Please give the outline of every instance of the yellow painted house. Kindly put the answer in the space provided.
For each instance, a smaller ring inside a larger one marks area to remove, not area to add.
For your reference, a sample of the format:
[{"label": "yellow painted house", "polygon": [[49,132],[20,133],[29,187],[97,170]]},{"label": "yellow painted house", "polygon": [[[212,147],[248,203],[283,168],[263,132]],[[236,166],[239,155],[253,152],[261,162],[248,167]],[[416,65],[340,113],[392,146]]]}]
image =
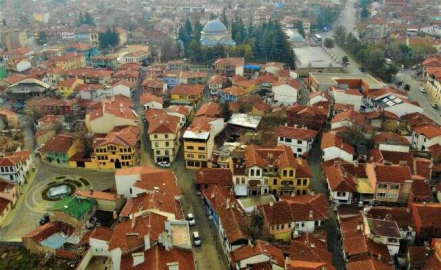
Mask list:
[{"label": "yellow painted house", "polygon": [[171,92],[171,104],[175,104],[194,105],[195,106],[199,105],[202,101],[203,93],[205,85],[195,85],[185,84],[181,84],[179,85],[174,86]]},{"label": "yellow painted house", "polygon": [[291,195],[302,195],[311,193],[309,189],[312,175],[306,160],[299,158],[295,158],[291,148],[284,145],[280,145],[274,148],[261,148],[252,144],[245,149],[245,173],[247,176],[247,196],[271,193],[276,196]]},{"label": "yellow painted house", "polygon": [[50,139],[40,150],[42,160],[48,162],[62,165],[69,166],[69,159],[76,154],[83,151],[83,143],[77,138],[73,136],[64,134],[60,134]]},{"label": "yellow painted house", "polygon": [[93,148],[94,150],[90,160],[96,165],[98,169],[115,169],[131,167],[138,164],[139,156],[139,152],[138,145],[139,147],[140,129],[137,127],[129,126],[116,131],[109,132],[104,138],[96,138],[93,142]]},{"label": "yellow painted house", "polygon": [[208,163],[211,159],[214,147],[214,138],[224,127],[224,118],[213,118],[205,116],[195,117],[192,123],[183,135],[184,143],[184,157],[187,170],[188,169],[198,169],[202,167],[207,167]]},{"label": "yellow painted house", "polygon": [[139,146],[140,130],[138,127],[128,126],[127,127],[117,128],[113,131],[109,132],[105,137],[96,137],[93,141],[92,145],[93,151],[90,156],[90,159],[84,158],[85,154],[81,153],[73,158],[69,159],[69,167],[76,168],[99,169],[117,169],[131,167],[137,165],[139,160]]},{"label": "yellow painted house", "polygon": [[73,53],[68,53],[63,55],[54,57],[53,60],[55,64],[55,68],[63,70],[67,70],[81,68],[86,66],[86,62],[85,57],[83,54],[72,52]]},{"label": "yellow painted house", "polygon": [[329,208],[326,196],[323,194],[318,194],[316,195],[286,196],[280,198],[279,202],[272,203],[259,207],[263,216],[265,225],[276,239],[286,242],[290,242],[293,237],[297,234],[310,233],[310,234],[314,233],[316,229],[322,229],[325,225],[325,221],[329,219],[328,212]]},{"label": "yellow painted house", "polygon": [[75,88],[79,85],[84,83],[84,81],[80,79],[75,79],[71,78],[60,82],[58,84],[58,88],[59,92],[63,98],[67,98],[74,93]]}]

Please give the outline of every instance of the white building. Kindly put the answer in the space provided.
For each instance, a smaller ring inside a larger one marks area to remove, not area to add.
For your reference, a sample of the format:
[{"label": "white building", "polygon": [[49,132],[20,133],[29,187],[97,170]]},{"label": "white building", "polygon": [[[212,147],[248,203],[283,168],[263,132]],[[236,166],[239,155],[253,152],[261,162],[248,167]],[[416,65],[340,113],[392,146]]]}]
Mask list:
[{"label": "white building", "polygon": [[32,151],[18,151],[10,155],[5,156],[0,158],[0,178],[4,179],[9,182],[22,186],[25,182],[25,179],[28,173],[31,168],[33,160],[32,159]]},{"label": "white building", "polygon": [[332,94],[334,98],[335,103],[339,103],[349,105],[353,105],[355,111],[359,112],[361,108],[363,96],[359,90],[357,89],[344,89],[336,87],[332,87]]},{"label": "white building", "polygon": [[415,127],[412,134],[412,147],[416,149],[417,150],[427,151],[429,147],[430,147],[437,144],[441,144],[441,127],[437,125],[431,124],[426,124]]},{"label": "white building", "polygon": [[317,131],[307,129],[291,127],[281,126],[276,129],[276,134],[278,134],[277,145],[285,145],[291,148],[293,152],[296,157],[300,157],[307,153],[311,150],[313,143],[317,134]]},{"label": "white building", "polygon": [[273,99],[276,104],[284,105],[285,106],[289,106],[294,104],[297,103],[299,95],[300,89],[300,82],[297,80],[289,78],[280,78],[278,82],[275,83],[272,87],[272,91],[274,95]]},{"label": "white building", "polygon": [[132,97],[134,89],[134,83],[130,82],[126,80],[121,80],[116,82],[111,86],[111,90],[108,94],[108,96],[114,96],[121,95],[130,98]]},{"label": "white building", "polygon": [[149,109],[163,109],[163,101],[162,97],[159,97],[152,94],[146,93],[148,94],[144,94],[140,97],[140,101],[144,111],[148,110]]},{"label": "white building", "polygon": [[322,157],[323,161],[333,160],[334,159],[339,158],[347,162],[352,163],[354,162],[354,158],[355,150],[353,146],[349,144],[344,142],[341,138],[334,135],[329,132],[324,134],[323,134],[322,138],[321,147],[323,153]]}]

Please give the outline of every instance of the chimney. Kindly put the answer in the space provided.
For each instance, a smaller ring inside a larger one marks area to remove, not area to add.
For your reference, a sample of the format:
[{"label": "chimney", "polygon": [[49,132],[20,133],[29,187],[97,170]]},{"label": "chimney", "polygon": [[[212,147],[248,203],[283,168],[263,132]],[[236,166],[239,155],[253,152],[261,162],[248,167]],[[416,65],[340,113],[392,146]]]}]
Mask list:
[{"label": "chimney", "polygon": [[132,224],[131,228],[133,229],[135,227],[136,223],[136,221],[135,214],[132,214]]},{"label": "chimney", "polygon": [[132,253],[133,263],[133,267],[134,267],[143,263],[144,263],[145,259],[144,252],[138,252],[136,253]]},{"label": "chimney", "polygon": [[270,207],[272,207],[274,203],[272,202],[274,201],[270,201],[269,203]]},{"label": "chimney", "polygon": [[313,210],[310,210],[309,213],[309,218],[312,219],[313,217]]},{"label": "chimney", "polygon": [[118,217],[118,215],[116,211],[113,211],[113,219],[115,219],[115,221]]},{"label": "chimney", "polygon": [[230,207],[230,198],[227,198],[226,203],[226,209],[229,209]]}]

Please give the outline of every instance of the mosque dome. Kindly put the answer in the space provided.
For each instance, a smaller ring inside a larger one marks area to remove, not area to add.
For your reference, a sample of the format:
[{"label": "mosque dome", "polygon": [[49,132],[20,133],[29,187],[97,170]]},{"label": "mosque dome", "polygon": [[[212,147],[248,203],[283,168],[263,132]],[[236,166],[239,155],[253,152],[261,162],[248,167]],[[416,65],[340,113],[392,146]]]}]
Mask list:
[{"label": "mosque dome", "polygon": [[202,31],[203,33],[208,34],[218,34],[227,33],[228,31],[226,27],[221,21],[217,20],[213,20],[213,21],[208,22],[204,27]]}]

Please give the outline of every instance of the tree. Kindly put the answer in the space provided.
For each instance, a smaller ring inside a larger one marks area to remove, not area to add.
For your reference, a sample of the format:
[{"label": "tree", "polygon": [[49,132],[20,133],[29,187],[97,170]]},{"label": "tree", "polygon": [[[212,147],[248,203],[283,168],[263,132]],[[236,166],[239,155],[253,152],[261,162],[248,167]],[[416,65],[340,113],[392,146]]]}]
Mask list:
[{"label": "tree", "polygon": [[347,34],[347,33],[344,27],[342,26],[337,26],[339,27],[335,28],[333,36],[335,41],[340,44],[344,44],[346,40]]},{"label": "tree", "polygon": [[405,84],[403,88],[406,92],[410,91],[411,88],[409,84]]},{"label": "tree", "polygon": [[46,32],[42,31],[40,33],[39,31],[37,42],[40,45],[46,44],[48,42],[47,37],[47,36]]},{"label": "tree", "polygon": [[89,25],[94,26],[95,24],[93,17],[86,11],[84,18],[84,20],[83,24],[85,24]]},{"label": "tree", "polygon": [[184,27],[186,32],[188,36],[192,36],[193,32],[193,29],[190,21],[187,17],[186,23],[185,21],[185,25]]},{"label": "tree", "polygon": [[80,129],[77,135],[79,139],[82,144],[84,153],[86,157],[90,157],[93,152],[93,134],[89,133],[86,128],[84,124]]},{"label": "tree", "polygon": [[225,103],[222,103],[222,114],[225,121],[229,121],[231,117],[232,113],[228,103],[227,102],[223,102]]},{"label": "tree", "polygon": [[180,55],[180,52],[178,43],[172,38],[168,36],[161,41],[160,45],[161,57],[163,62],[169,62],[167,61],[178,59]]},{"label": "tree", "polygon": [[298,29],[298,33],[304,37],[307,37],[304,35],[306,35],[304,30],[303,23],[302,21],[297,21],[296,26],[297,31]]},{"label": "tree", "polygon": [[324,41],[324,46],[329,49],[332,49],[334,47],[334,43],[332,39],[328,38],[327,37]]},{"label": "tree", "polygon": [[200,45],[199,41],[193,40],[190,44],[188,48],[188,54],[192,62],[201,63],[203,62],[202,51],[201,45]]},{"label": "tree", "polygon": [[370,15],[370,13],[368,9],[366,8],[368,7],[364,7],[361,12],[360,15],[362,19],[368,19]]},{"label": "tree", "polygon": [[349,59],[346,55],[342,57],[342,62],[344,66],[347,66],[349,63]]},{"label": "tree", "polygon": [[247,218],[246,216],[246,220],[245,224],[241,224],[241,230],[246,234],[254,241],[258,240],[262,240],[268,242],[275,242],[275,239],[273,235],[271,235],[267,227],[265,226],[263,217],[261,213],[257,211],[253,211]]}]

